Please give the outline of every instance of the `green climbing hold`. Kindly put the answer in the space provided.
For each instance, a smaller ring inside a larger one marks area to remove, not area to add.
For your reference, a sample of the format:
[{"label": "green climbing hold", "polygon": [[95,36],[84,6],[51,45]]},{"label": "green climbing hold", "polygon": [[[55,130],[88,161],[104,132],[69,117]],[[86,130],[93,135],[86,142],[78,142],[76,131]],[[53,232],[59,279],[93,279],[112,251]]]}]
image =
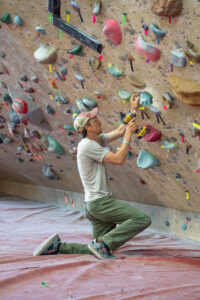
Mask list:
[{"label": "green climbing hold", "polygon": [[152,96],[149,92],[145,92],[141,94],[140,99],[140,104],[143,106],[149,106],[153,103],[152,100],[153,97]]},{"label": "green climbing hold", "polygon": [[45,108],[45,110],[47,114],[51,114],[54,115],[55,113],[54,109],[48,104],[47,104]]},{"label": "green climbing hold", "polygon": [[70,54],[77,55],[79,56],[83,56],[82,47],[82,45],[78,45],[73,48],[74,49],[68,50],[69,55]]},{"label": "green climbing hold", "polygon": [[48,142],[49,144],[48,151],[51,152],[58,154],[62,154],[64,155],[65,153],[63,148],[57,141],[52,138],[53,137],[48,136]]},{"label": "green climbing hold", "polygon": [[125,75],[124,74],[124,72],[120,70],[111,63],[108,64],[108,69],[112,75],[119,76]]},{"label": "green climbing hold", "polygon": [[12,104],[13,103],[12,99],[9,94],[5,93],[4,93],[2,97],[3,102],[7,103],[8,104]]},{"label": "green climbing hold", "polygon": [[56,102],[58,102],[60,104],[67,104],[70,102],[62,96],[56,96],[55,98]]},{"label": "green climbing hold", "polygon": [[63,125],[63,128],[67,130],[76,131],[73,125],[68,124],[64,124],[66,125]]},{"label": "green climbing hold", "polygon": [[166,140],[162,142],[162,145],[164,149],[169,150],[177,149],[178,148],[178,144],[177,143],[169,142]]},{"label": "green climbing hold", "polygon": [[118,89],[118,94],[120,97],[122,99],[126,101],[129,101],[132,95],[133,94],[124,90],[120,89],[119,91]]},{"label": "green climbing hold", "polygon": [[0,19],[3,23],[8,24],[12,24],[12,22],[10,14],[7,12],[0,18]]},{"label": "green climbing hold", "polygon": [[137,166],[142,169],[147,169],[155,166],[160,164],[160,161],[154,156],[146,150],[141,150],[137,159]]}]

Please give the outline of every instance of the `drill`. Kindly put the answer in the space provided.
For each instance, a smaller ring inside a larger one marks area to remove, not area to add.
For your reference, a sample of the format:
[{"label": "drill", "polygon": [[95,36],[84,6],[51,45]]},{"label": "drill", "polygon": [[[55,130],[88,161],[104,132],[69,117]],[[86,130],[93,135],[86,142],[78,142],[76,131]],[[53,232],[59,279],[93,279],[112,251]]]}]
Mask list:
[{"label": "drill", "polygon": [[[139,128],[138,128],[136,132],[134,133],[136,134],[138,139],[140,139],[144,137],[149,131],[147,127],[143,126]],[[123,118],[122,123],[127,124],[128,124],[128,123],[131,119],[136,118],[136,114],[134,114],[130,112]]]}]

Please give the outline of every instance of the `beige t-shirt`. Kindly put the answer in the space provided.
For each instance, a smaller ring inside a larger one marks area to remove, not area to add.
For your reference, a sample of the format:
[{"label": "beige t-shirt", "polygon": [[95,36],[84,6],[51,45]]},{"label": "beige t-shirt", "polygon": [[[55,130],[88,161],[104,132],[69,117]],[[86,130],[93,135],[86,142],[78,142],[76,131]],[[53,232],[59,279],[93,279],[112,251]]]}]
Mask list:
[{"label": "beige t-shirt", "polygon": [[86,202],[94,200],[103,197],[111,195],[109,188],[107,177],[106,168],[105,163],[102,162],[104,155],[110,151],[108,147],[105,147],[107,138],[108,138],[108,134],[102,134],[98,137],[100,137],[102,146],[97,142],[93,140],[87,139],[89,138],[84,138],[79,142],[77,150],[77,160],[78,168],[82,183],[84,188],[85,194],[85,200]]}]

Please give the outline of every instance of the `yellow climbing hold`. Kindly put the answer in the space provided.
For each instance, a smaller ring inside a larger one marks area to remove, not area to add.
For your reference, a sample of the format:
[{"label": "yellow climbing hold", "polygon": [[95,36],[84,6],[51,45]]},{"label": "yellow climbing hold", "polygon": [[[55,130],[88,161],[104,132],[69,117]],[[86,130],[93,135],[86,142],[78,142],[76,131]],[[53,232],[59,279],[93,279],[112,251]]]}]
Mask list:
[{"label": "yellow climbing hold", "polygon": [[50,63],[49,66],[49,72],[52,73],[52,67]]}]

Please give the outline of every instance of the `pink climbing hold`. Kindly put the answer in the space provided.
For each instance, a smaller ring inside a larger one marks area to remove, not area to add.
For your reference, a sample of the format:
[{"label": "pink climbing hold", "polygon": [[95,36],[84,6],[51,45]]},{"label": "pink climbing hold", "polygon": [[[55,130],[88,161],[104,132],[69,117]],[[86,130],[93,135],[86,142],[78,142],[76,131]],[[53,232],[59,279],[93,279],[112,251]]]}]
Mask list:
[{"label": "pink climbing hold", "polygon": [[160,57],[161,51],[153,45],[146,42],[145,42],[141,36],[138,36],[136,39],[134,44],[136,49],[142,54],[150,60],[152,61],[156,61],[160,59]]},{"label": "pink climbing hold", "polygon": [[28,112],[28,106],[25,100],[19,99],[20,98],[15,98],[13,102],[12,107],[15,111],[15,112],[25,114]]},{"label": "pink climbing hold", "polygon": [[143,126],[147,127],[148,131],[148,132],[144,137],[144,139],[148,142],[154,142],[160,140],[160,139],[162,135],[161,131],[160,131],[149,124],[146,124]]},{"label": "pink climbing hold", "polygon": [[122,33],[119,24],[113,19],[107,19],[109,20],[105,21],[103,31],[104,35],[109,39],[116,45],[120,44],[122,39]]}]

